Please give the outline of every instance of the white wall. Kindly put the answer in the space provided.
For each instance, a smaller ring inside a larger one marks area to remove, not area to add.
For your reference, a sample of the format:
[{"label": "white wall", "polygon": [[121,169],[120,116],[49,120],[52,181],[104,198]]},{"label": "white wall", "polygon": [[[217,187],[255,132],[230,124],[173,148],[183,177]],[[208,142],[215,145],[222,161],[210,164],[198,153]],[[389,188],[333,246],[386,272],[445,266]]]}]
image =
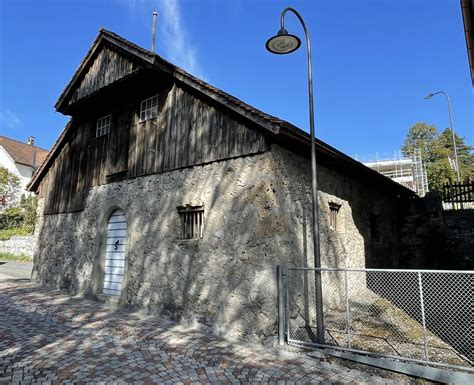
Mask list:
[{"label": "white wall", "polygon": [[6,168],[15,175],[19,177],[20,181],[21,192],[18,198],[20,198],[22,194],[27,195],[31,195],[31,193],[26,190],[26,186],[30,180],[32,176],[33,172],[33,167],[28,166],[17,163],[16,164],[2,146],[0,146],[0,167]]}]

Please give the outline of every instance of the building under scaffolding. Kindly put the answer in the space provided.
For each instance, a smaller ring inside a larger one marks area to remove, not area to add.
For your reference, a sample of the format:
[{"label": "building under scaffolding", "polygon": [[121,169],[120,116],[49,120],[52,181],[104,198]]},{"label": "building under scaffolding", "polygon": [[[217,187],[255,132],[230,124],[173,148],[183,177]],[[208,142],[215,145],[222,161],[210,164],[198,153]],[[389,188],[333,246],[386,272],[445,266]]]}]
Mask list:
[{"label": "building under scaffolding", "polygon": [[402,155],[401,152],[395,152],[391,155],[380,156],[376,154],[372,156],[366,156],[362,158],[356,156],[355,158],[368,167],[415,191],[421,197],[425,195],[428,191],[428,183],[426,169],[421,156],[421,149],[416,149],[412,157],[407,157]]}]

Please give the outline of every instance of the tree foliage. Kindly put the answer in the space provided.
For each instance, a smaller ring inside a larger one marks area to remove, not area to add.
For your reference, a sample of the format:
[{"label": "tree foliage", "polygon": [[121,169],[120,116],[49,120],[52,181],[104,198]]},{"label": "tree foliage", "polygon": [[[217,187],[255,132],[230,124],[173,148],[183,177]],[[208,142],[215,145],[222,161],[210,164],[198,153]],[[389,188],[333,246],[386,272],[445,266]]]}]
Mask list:
[{"label": "tree foliage", "polygon": [[[20,190],[20,179],[6,168],[0,167],[0,197],[5,197],[6,205],[2,207],[0,214],[0,232],[6,232],[13,234],[18,230],[18,234],[32,233],[34,230],[36,219],[37,197],[33,196],[29,197],[22,196],[19,200]],[[0,233],[0,238],[3,236]]]},{"label": "tree foliage", "polygon": [[[454,150],[451,130],[447,128],[440,133],[435,126],[422,122],[418,122],[409,128],[408,132],[401,150],[405,156],[413,156],[416,150],[421,149],[421,156],[426,168],[429,186],[430,191],[441,191],[444,184],[448,182],[453,182],[457,180],[456,171],[451,167],[449,158],[454,159]],[[461,181],[474,179],[474,160],[473,147],[465,143],[465,139],[455,134],[456,146],[458,157]]]},{"label": "tree foliage", "polygon": [[8,207],[18,203],[18,198],[20,191],[20,181],[19,177],[12,173],[6,168],[0,166],[0,198],[4,198],[6,205],[4,206]]}]

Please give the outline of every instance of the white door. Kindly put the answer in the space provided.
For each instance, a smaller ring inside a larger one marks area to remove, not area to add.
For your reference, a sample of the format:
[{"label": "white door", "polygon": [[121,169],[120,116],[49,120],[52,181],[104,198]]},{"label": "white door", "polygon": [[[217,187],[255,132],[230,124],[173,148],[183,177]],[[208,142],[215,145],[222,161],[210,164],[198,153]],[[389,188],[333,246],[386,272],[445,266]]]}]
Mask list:
[{"label": "white door", "polygon": [[108,222],[107,237],[104,280],[103,293],[109,295],[120,296],[121,292],[125,266],[126,235],[127,231],[127,225],[125,213],[121,210],[117,209],[111,215]]}]

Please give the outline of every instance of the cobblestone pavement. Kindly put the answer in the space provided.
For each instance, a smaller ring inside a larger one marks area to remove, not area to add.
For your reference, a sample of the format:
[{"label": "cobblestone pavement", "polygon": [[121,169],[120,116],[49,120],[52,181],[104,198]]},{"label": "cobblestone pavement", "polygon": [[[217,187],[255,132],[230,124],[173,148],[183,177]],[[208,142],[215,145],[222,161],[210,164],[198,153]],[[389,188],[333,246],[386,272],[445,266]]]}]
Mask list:
[{"label": "cobblestone pavement", "polygon": [[63,292],[42,289],[26,280],[4,281],[0,285],[0,383],[25,384],[83,383],[190,384],[296,384],[328,382],[351,383],[400,382],[400,378],[388,372],[373,369],[361,370],[345,367],[340,360],[311,358],[305,354],[233,342],[209,335],[192,328],[186,328],[168,320],[123,309],[112,308],[100,303],[70,296]]}]

